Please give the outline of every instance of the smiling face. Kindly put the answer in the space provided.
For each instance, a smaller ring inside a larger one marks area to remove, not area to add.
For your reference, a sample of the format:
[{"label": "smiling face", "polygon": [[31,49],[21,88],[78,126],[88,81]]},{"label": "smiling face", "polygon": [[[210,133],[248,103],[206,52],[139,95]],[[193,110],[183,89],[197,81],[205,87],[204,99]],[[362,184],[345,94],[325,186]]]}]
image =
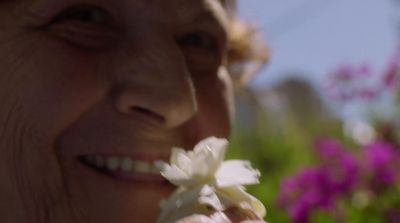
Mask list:
[{"label": "smiling face", "polygon": [[0,2],[0,123],[0,222],[11,223],[63,223],[82,222],[111,223],[154,222],[159,212],[159,200],[170,193],[172,188],[153,172],[152,161],[159,159],[168,159],[171,146],[190,148],[200,140],[209,136],[225,137],[229,135],[232,96],[230,79],[222,65],[226,49],[227,17],[218,0],[120,0],[116,1],[98,0],[17,0]]}]

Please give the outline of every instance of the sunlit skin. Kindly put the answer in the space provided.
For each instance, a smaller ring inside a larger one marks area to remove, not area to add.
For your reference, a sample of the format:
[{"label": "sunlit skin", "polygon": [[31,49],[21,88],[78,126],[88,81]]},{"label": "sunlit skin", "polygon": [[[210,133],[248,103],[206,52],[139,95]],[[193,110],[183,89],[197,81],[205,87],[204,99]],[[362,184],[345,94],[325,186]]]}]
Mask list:
[{"label": "sunlit skin", "polygon": [[173,188],[163,182],[137,179],[128,180],[99,173],[81,163],[77,158],[86,154],[123,155],[148,159],[167,158],[173,145],[191,149],[195,143],[208,136],[228,137],[232,110],[232,92],[230,78],[223,66],[225,56],[228,18],[218,0],[8,0],[0,3],[0,71],[0,222],[5,223],[154,223],[159,211],[159,201],[170,193]]}]

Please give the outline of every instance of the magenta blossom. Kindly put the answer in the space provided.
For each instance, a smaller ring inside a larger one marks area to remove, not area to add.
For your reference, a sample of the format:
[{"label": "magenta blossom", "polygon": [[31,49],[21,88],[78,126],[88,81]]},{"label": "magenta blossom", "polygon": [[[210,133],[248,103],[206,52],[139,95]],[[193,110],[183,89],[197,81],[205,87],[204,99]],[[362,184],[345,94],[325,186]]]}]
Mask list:
[{"label": "magenta blossom", "polygon": [[359,183],[360,177],[360,169],[357,158],[351,152],[346,150],[338,141],[327,138],[321,138],[315,142],[315,148],[322,162],[317,166],[304,169],[296,175],[286,178],[282,181],[280,193],[278,197],[278,204],[287,210],[289,214],[295,223],[307,223],[314,210],[331,210],[335,208],[337,199],[346,195]]},{"label": "magenta blossom", "polygon": [[329,138],[321,138],[315,141],[315,150],[321,162],[317,165],[313,167],[309,167],[299,171],[296,175],[285,178],[281,184],[281,190],[278,197],[278,204],[287,211],[295,223],[308,223],[311,215],[317,210],[337,211],[338,200],[347,198],[359,188],[363,188],[378,194],[383,190],[400,182],[400,150],[392,144],[384,142],[376,142],[364,147],[361,153],[359,159],[356,153],[345,148],[339,141]]},{"label": "magenta blossom", "polygon": [[383,142],[377,142],[367,146],[364,150],[363,156],[364,158],[365,166],[370,175],[370,180],[374,189],[382,189],[395,183],[399,176],[398,171],[400,160],[399,152],[395,146],[391,144]]},{"label": "magenta blossom", "polygon": [[379,93],[375,86],[371,86],[368,82],[370,76],[372,72],[368,64],[363,64],[359,66],[343,65],[338,68],[331,73],[329,82],[326,89],[329,96],[333,98],[342,102],[346,102],[357,99],[367,100],[371,100],[377,98]]},{"label": "magenta blossom", "polygon": [[360,166],[356,157],[352,152],[348,150],[341,144],[336,140],[328,138],[321,138],[316,141],[315,146],[318,155],[321,161],[321,168],[324,168],[328,172],[331,179],[332,185],[335,189],[337,194],[344,194],[348,193],[358,184],[361,179],[361,175]]},{"label": "magenta blossom", "polygon": [[307,223],[311,214],[314,209],[329,209],[333,207],[336,199],[336,194],[329,175],[324,168],[306,168],[297,175],[290,177],[284,179],[281,185],[281,191],[278,197],[278,204],[287,210],[295,223]]}]

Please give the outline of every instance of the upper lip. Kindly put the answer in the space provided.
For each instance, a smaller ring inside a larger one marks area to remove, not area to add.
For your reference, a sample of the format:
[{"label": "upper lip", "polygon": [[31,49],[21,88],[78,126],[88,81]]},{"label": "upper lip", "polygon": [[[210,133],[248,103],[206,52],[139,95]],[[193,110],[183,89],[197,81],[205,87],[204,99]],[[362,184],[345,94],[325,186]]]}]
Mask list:
[{"label": "upper lip", "polygon": [[170,156],[172,147],[170,143],[162,145],[158,145],[150,142],[145,143],[144,144],[142,140],[141,143],[125,143],[118,140],[114,140],[110,139],[104,140],[99,136],[99,140],[92,141],[94,140],[88,138],[75,140],[74,138],[65,142],[60,145],[60,149],[61,155],[72,155],[77,157],[82,156],[93,155],[129,157],[133,160],[142,160],[150,162],[158,160],[168,161]]},{"label": "upper lip", "polygon": [[183,142],[179,131],[168,131],[130,120],[125,120],[121,121],[113,118],[105,118],[94,116],[78,122],[66,130],[58,139],[56,143],[60,151],[60,155],[65,156],[78,156],[93,155],[116,156],[127,156],[134,160],[141,160],[150,161],[161,160],[165,161],[169,160],[172,147],[176,146],[181,147]]},{"label": "upper lip", "polygon": [[153,152],[155,153],[143,152],[134,152],[126,153],[108,152],[97,152],[92,153],[89,153],[77,155],[80,156],[96,155],[107,156],[127,157],[128,157],[134,160],[153,161],[157,161],[159,160],[164,161],[168,161],[169,159],[169,154],[163,153],[159,153]]}]

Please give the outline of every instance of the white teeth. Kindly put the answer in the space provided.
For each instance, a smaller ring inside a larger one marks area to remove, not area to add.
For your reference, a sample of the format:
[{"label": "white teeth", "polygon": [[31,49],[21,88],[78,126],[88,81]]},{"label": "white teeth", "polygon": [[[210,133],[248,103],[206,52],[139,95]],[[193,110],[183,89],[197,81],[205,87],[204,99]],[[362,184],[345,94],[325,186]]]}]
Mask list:
[{"label": "white teeth", "polygon": [[164,161],[160,160],[156,160],[153,164],[153,173],[158,173],[159,175],[161,171],[165,169],[165,165],[166,163]]},{"label": "white teeth", "polygon": [[84,161],[88,164],[97,168],[102,169],[106,169],[109,171],[117,171],[129,173],[132,172],[147,174],[159,174],[159,168],[154,164],[149,162],[138,160],[134,160],[129,157],[123,156],[118,157],[118,156],[89,155],[83,157]]},{"label": "white teeth", "polygon": [[152,168],[151,172],[154,174],[160,174],[160,170],[161,170],[159,163],[161,161],[155,161],[152,166]]},{"label": "white teeth", "polygon": [[120,166],[122,171],[127,172],[129,172],[133,170],[133,160],[127,157],[126,157],[124,158],[123,158],[121,162],[121,166]]},{"label": "white teeth", "polygon": [[139,161],[137,161],[133,163],[133,167],[137,172],[142,173],[150,173],[151,167],[149,163],[147,162]]},{"label": "white teeth", "polygon": [[113,171],[114,171],[118,169],[120,165],[120,161],[119,161],[118,157],[110,156],[112,157],[107,157],[106,160],[106,166],[108,170]]}]

